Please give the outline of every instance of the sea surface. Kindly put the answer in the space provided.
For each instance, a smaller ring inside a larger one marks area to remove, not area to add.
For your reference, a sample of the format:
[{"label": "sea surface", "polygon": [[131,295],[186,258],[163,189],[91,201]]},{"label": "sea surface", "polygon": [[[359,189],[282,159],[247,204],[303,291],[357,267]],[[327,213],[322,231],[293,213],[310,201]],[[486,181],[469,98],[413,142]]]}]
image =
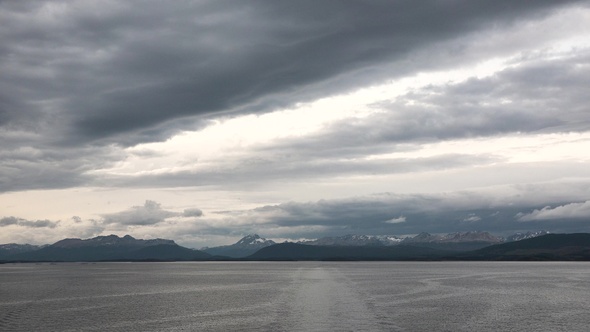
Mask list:
[{"label": "sea surface", "polygon": [[0,264],[0,331],[590,331],[590,263],[541,262],[319,262],[189,262],[185,263],[100,263]]}]

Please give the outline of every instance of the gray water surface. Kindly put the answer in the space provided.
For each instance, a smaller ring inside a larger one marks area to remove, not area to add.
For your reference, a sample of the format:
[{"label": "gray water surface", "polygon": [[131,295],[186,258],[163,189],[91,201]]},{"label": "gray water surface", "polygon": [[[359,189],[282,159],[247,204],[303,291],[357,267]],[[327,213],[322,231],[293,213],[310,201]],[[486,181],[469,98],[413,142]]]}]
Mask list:
[{"label": "gray water surface", "polygon": [[0,265],[0,331],[588,331],[590,324],[590,263],[452,262],[359,262],[343,263],[309,262],[192,262],[188,263],[112,263],[8,264]]}]

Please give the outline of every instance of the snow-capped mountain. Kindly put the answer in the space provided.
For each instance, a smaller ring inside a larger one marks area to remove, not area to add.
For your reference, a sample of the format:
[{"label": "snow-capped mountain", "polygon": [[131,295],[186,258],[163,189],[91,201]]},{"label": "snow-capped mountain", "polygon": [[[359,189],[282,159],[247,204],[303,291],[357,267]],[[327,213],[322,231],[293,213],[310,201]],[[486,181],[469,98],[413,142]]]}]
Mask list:
[{"label": "snow-capped mountain", "polygon": [[314,240],[302,241],[298,243],[302,244],[322,246],[389,246],[403,244],[412,245],[434,243],[434,244],[449,243],[472,243],[493,244],[502,243],[503,239],[492,235],[487,232],[473,231],[461,232],[451,233],[444,235],[434,235],[424,232],[412,237],[403,238],[391,235],[347,235],[335,237],[326,237]]},{"label": "snow-capped mountain", "polygon": [[221,256],[225,256],[233,258],[240,258],[248,256],[263,248],[271,245],[276,244],[274,241],[260,237],[258,234],[251,234],[244,237],[237,242],[231,245],[222,246],[207,248],[202,248],[201,250],[212,255]]},{"label": "snow-capped mountain", "polygon": [[440,249],[456,251],[466,251],[479,249],[490,245],[502,243],[504,239],[494,236],[487,232],[475,231],[470,231],[466,232],[461,232],[451,233],[444,235],[434,235],[424,232],[412,237],[405,238],[401,244],[414,246],[427,247],[436,249]]},{"label": "snow-capped mountain", "polygon": [[413,237],[408,237],[403,240],[404,243],[423,243],[438,242],[442,240],[443,236],[439,235],[433,235],[429,233],[425,232],[422,232],[417,235]]},{"label": "snow-capped mountain", "polygon": [[325,237],[318,239],[298,242],[302,244],[321,246],[387,246],[396,245],[400,243],[402,239],[392,235],[357,235],[350,234],[336,237]]},{"label": "snow-capped mountain", "polygon": [[469,231],[467,232],[462,232],[450,233],[444,236],[441,242],[453,243],[462,242],[483,242],[495,244],[504,242],[502,238],[495,236],[487,232],[477,231]]},{"label": "snow-capped mountain", "polygon": [[424,232],[419,234],[414,237],[405,238],[403,242],[404,244],[413,243],[451,243],[474,242],[483,242],[493,244],[504,242],[502,238],[494,236],[487,232],[477,231],[469,231],[467,232],[459,232],[451,233],[444,235],[434,235]]},{"label": "snow-capped mountain", "polygon": [[404,239],[404,238],[399,237],[392,235],[377,235],[376,238],[380,240],[382,244],[388,246],[397,245],[401,243]]},{"label": "snow-capped mountain", "polygon": [[506,238],[505,241],[508,242],[520,241],[521,240],[528,239],[544,235],[551,234],[550,232],[543,230],[539,231],[532,232],[530,231],[525,233],[519,232],[512,235]]},{"label": "snow-capped mountain", "polygon": [[272,240],[262,238],[257,234],[251,234],[244,237],[237,242],[238,243],[233,244],[234,247],[243,247],[254,248],[252,247],[261,248],[274,244],[276,243]]}]

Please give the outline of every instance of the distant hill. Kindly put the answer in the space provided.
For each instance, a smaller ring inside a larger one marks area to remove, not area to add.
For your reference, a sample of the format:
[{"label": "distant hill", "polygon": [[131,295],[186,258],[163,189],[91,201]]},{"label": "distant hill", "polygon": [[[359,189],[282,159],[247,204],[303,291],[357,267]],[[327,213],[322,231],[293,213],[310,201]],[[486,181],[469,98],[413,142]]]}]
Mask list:
[{"label": "distant hill", "polygon": [[149,240],[136,239],[128,235],[121,238],[115,235],[101,236],[90,239],[83,240],[79,239],[64,239],[53,244],[36,250],[14,254],[4,258],[5,260],[18,261],[104,261],[127,260],[200,260],[207,259],[211,256],[203,252],[182,247],[170,240],[159,239]]},{"label": "distant hill", "polygon": [[213,256],[223,256],[233,258],[241,258],[246,257],[265,247],[276,244],[275,242],[261,237],[257,234],[251,234],[246,236],[241,239],[236,243],[231,245],[222,246],[200,249],[203,251]]},{"label": "distant hill", "polygon": [[523,240],[495,245],[484,248],[472,252],[464,253],[456,258],[460,258],[474,260],[590,260],[590,234],[586,233],[578,233],[576,234],[549,234]]},{"label": "distant hill", "polygon": [[28,252],[37,250],[43,247],[41,246],[34,245],[28,244],[22,244],[11,243],[7,244],[4,244],[0,245],[0,260],[5,259],[13,255]]},{"label": "distant hill", "polygon": [[177,245],[173,240],[161,239],[159,238],[146,240],[140,239],[136,239],[130,235],[126,235],[122,237],[119,237],[115,235],[109,235],[107,236],[99,236],[89,239],[68,238],[59,241],[53,244],[52,247],[65,248],[75,248],[95,246],[102,247],[144,247],[156,245]]},{"label": "distant hill", "polygon": [[326,246],[310,245],[295,243],[282,243],[263,248],[247,258],[249,260],[430,260],[439,258],[449,254],[449,252],[422,247],[416,247],[403,245],[393,246]]}]

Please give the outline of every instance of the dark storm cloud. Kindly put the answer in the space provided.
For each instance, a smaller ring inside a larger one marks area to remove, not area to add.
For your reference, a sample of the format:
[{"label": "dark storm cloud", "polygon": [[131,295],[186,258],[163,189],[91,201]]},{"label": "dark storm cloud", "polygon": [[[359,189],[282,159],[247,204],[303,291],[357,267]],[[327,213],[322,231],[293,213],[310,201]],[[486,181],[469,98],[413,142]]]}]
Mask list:
[{"label": "dark storm cloud", "polygon": [[[372,234],[413,233],[424,231],[439,232],[445,230],[458,230],[464,228],[463,219],[471,214],[478,207],[464,208],[456,200],[460,199],[467,201],[468,197],[446,197],[439,195],[376,195],[374,196],[336,200],[321,200],[317,202],[305,203],[290,202],[274,206],[267,206],[254,210],[255,213],[273,219],[271,223],[281,227],[306,226],[323,226],[328,228],[327,232],[334,233],[352,232],[350,233],[368,232]],[[403,217],[405,222],[392,223],[391,220],[398,220]],[[466,228],[471,229],[474,225],[470,225]],[[486,214],[492,214],[488,210]]]},{"label": "dark storm cloud", "polygon": [[59,221],[54,222],[49,220],[27,220],[22,218],[12,217],[5,217],[0,219],[0,227],[3,227],[13,225],[32,228],[53,228],[58,227]]},{"label": "dark storm cloud", "polygon": [[[217,212],[241,221],[235,227],[259,232],[279,230],[284,234],[289,234],[293,237],[314,237],[330,235],[357,234],[414,234],[425,231],[435,233],[481,230],[502,234],[525,230],[546,229],[554,232],[581,231],[580,218],[588,218],[590,209],[588,201],[581,203],[566,203],[535,191],[540,188],[536,187],[520,188],[500,199],[496,195],[483,192],[469,191],[440,194],[407,195],[385,194],[310,202],[292,202],[266,206],[244,211],[225,211]],[[559,185],[547,183],[542,189],[560,192]],[[553,200],[555,208],[542,207]],[[590,226],[585,226],[585,231],[590,231]],[[523,213],[519,211],[533,211],[530,213]],[[522,223],[534,220],[538,222]]]},{"label": "dark storm cloud", "polygon": [[56,189],[73,187],[86,184],[94,180],[94,176],[85,173],[111,165],[115,160],[119,160],[120,156],[108,148],[83,147],[72,149],[55,149],[48,147],[41,142],[34,147],[18,147],[16,143],[11,143],[9,139],[5,146],[6,150],[0,148],[0,192],[36,189],[40,188],[49,189]]},{"label": "dark storm cloud", "polygon": [[[446,2],[384,1],[366,2],[338,1],[306,1],[288,2],[263,1],[159,2],[155,1],[106,3],[57,1],[20,5],[4,2],[0,8],[3,22],[2,51],[3,84],[13,85],[11,98],[17,102],[24,100],[32,101],[26,107],[39,116],[47,112],[63,117],[64,140],[108,139],[112,135],[132,132],[139,133],[148,129],[182,117],[230,110],[253,109],[264,110],[385,77],[390,72],[377,75],[374,67],[399,61],[405,62],[398,68],[425,67],[424,63],[412,65],[408,57],[412,52],[491,26],[509,25],[518,19],[542,14],[564,2],[542,1],[527,3],[508,1],[481,2],[463,1]],[[3,109],[0,113],[10,123],[18,113]],[[125,137],[118,137],[116,141],[125,142]]]}]

